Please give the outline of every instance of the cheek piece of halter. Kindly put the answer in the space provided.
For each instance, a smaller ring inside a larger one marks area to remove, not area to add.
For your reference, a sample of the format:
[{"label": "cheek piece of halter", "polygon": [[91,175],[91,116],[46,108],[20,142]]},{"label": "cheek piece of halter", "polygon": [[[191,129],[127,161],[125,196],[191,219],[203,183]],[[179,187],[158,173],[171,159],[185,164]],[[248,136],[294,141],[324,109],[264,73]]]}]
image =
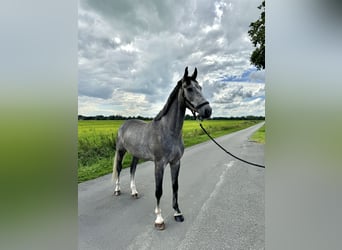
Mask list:
[{"label": "cheek piece of halter", "polygon": [[199,115],[198,117],[196,116],[196,112],[199,113],[198,110],[202,107],[210,103],[207,101],[204,102],[196,106],[194,106],[185,96],[184,91],[184,89],[182,94],[186,104],[186,107],[189,108],[193,115],[196,121],[197,118],[202,119],[201,118]]}]

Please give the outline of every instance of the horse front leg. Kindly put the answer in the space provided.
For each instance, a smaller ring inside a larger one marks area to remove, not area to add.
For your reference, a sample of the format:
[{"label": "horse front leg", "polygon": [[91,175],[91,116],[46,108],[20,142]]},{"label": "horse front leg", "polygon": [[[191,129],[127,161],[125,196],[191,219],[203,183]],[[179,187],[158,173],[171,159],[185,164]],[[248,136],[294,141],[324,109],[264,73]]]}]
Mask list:
[{"label": "horse front leg", "polygon": [[173,207],[175,211],[174,218],[177,222],[182,222],[184,221],[184,217],[180,210],[178,206],[178,178],[180,166],[180,161],[179,161],[174,164],[170,164],[171,172],[172,183],[173,195]]},{"label": "horse front leg", "polygon": [[155,194],[157,202],[157,204],[155,210],[156,218],[155,223],[155,227],[159,230],[164,230],[165,228],[164,219],[162,218],[160,206],[160,199],[162,195],[163,190],[162,187],[163,180],[163,176],[165,165],[165,163],[161,162],[155,162]]}]

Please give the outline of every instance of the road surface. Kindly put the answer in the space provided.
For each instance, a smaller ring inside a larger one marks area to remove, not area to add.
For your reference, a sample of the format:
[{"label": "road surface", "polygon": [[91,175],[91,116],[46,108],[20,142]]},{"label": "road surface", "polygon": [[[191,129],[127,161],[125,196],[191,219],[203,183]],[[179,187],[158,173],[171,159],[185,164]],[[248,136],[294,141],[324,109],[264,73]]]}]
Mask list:
[{"label": "road surface", "polygon": [[[155,215],[154,210],[156,203],[154,192],[154,167],[152,162],[146,162],[138,165],[136,173],[136,184],[140,199],[134,199],[130,197],[129,176],[129,169],[124,169],[121,173],[121,196],[117,197],[112,196],[113,188],[110,174],[78,185],[78,212],[79,234],[79,249],[83,250],[141,249],[264,249],[265,236],[264,187],[264,169],[251,166],[236,160],[222,151],[211,140],[204,143],[186,149],[181,162],[178,198],[180,208],[185,218],[184,222],[177,222],[173,219],[171,177],[169,167],[164,171],[163,195],[161,199],[161,208],[166,227],[164,231],[159,231],[154,228]],[[252,127],[219,138],[216,140],[234,154],[244,159],[264,165],[264,146],[260,144],[249,141],[250,135],[264,123],[260,123]]]}]

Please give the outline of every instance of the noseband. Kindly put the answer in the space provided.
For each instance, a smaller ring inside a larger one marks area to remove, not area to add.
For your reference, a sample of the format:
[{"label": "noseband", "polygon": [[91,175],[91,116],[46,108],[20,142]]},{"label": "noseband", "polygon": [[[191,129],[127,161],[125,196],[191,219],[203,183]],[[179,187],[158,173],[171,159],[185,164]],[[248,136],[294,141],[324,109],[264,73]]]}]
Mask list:
[{"label": "noseband", "polygon": [[198,109],[199,109],[204,106],[210,103],[207,101],[204,102],[196,106],[194,106],[183,94],[183,96],[188,108],[193,111],[197,112],[198,114]]}]

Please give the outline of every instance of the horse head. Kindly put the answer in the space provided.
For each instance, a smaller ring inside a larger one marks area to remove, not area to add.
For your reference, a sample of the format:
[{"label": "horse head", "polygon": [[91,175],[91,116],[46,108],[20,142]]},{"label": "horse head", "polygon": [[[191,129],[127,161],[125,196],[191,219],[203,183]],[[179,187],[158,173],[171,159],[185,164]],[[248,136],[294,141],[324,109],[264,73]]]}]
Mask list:
[{"label": "horse head", "polygon": [[210,118],[212,111],[208,101],[205,99],[202,93],[202,88],[199,84],[196,79],[197,77],[197,68],[196,68],[191,76],[188,76],[188,67],[186,67],[185,70],[183,77],[180,81],[182,85],[183,92],[183,96],[186,104],[186,107],[190,109],[193,113],[196,112],[199,114],[199,118],[202,119]]}]

